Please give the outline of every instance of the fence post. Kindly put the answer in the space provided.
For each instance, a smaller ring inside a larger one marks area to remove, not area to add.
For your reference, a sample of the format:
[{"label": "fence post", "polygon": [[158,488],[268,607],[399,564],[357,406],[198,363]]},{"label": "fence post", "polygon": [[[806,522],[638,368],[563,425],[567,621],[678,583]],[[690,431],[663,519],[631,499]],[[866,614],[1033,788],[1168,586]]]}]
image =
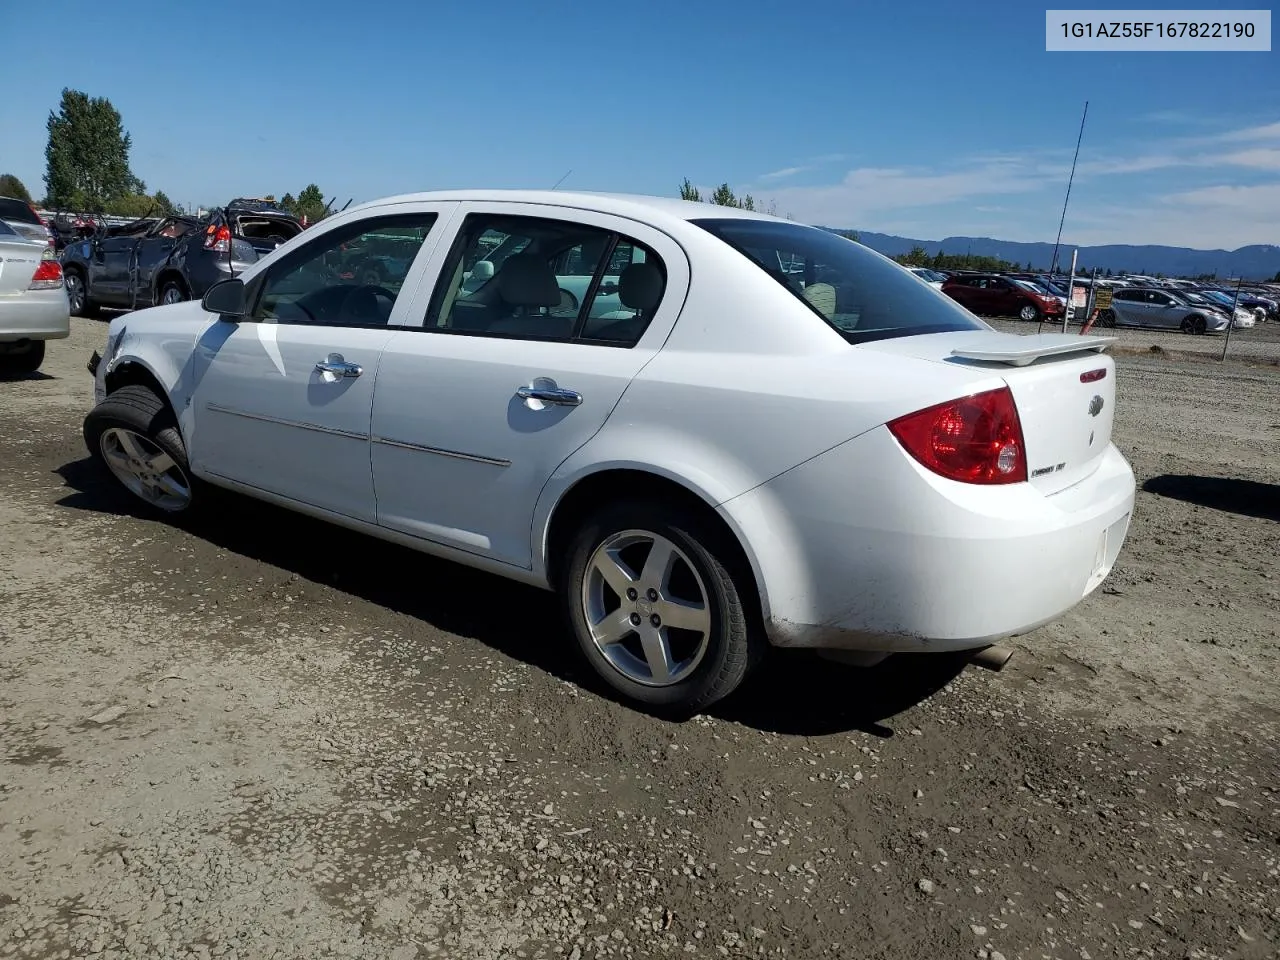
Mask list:
[{"label": "fence post", "polygon": [[1224,362],[1226,358],[1231,334],[1235,324],[1235,313],[1238,306],[1240,292],[1243,280],[1243,272],[1238,279],[1230,314],[1229,321],[1220,362]]}]

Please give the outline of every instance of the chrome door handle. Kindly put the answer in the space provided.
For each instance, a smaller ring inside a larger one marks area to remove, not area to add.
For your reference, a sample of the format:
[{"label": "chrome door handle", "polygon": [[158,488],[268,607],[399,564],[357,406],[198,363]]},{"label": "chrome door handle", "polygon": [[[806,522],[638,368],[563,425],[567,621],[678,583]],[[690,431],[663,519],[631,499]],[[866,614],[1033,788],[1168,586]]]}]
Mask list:
[{"label": "chrome door handle", "polygon": [[517,391],[517,395],[524,400],[535,400],[547,404],[567,406],[576,406],[581,404],[583,400],[582,395],[576,391],[538,384],[530,386],[521,386]]},{"label": "chrome door handle", "polygon": [[336,377],[351,378],[356,378],[362,375],[363,369],[360,364],[345,361],[341,354],[331,352],[326,359],[316,363],[315,368],[316,372],[328,373]]}]

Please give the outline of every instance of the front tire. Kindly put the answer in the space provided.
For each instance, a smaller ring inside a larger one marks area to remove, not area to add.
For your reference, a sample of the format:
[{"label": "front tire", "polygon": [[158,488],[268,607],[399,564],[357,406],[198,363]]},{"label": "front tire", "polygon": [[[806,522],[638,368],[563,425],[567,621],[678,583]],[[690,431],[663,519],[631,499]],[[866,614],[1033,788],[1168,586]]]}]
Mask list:
[{"label": "front tire", "polygon": [[559,590],[581,652],[594,671],[620,696],[656,712],[690,717],[729,695],[740,685],[765,649],[754,612],[754,585],[736,546],[721,528],[695,511],[650,500],[632,500],[606,506],[587,518],[572,541]]},{"label": "front tire", "polygon": [[1183,321],[1182,328],[1184,332],[1194,335],[1201,335],[1205,334],[1207,327],[1204,317],[1197,315],[1193,315],[1188,317]]},{"label": "front tire", "polygon": [[1098,319],[1098,326],[1105,328],[1112,328],[1116,327],[1116,315],[1114,311],[1110,309],[1105,309],[1099,312]]},{"label": "front tire", "polygon": [[46,346],[43,340],[29,341],[25,349],[20,352],[8,352],[0,353],[0,377],[22,377],[36,372],[42,364],[45,356]]},{"label": "front tire", "polygon": [[1036,307],[1030,304],[1024,304],[1019,311],[1019,316],[1022,321],[1033,322],[1039,318],[1040,312]]},{"label": "front tire", "polygon": [[91,410],[84,422],[83,437],[91,455],[106,467],[123,487],[154,510],[170,515],[190,514],[195,503],[196,486],[190,470],[184,443],[171,411],[154,391],[142,385],[129,385],[112,392]]}]

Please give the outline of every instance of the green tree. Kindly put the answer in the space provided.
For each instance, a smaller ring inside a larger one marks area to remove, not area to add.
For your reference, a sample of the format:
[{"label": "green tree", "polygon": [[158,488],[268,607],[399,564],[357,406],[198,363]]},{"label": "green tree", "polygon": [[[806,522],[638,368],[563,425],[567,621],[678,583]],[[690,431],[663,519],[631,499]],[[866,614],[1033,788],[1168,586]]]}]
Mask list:
[{"label": "green tree", "polygon": [[710,202],[716,205],[735,207],[739,205],[736,197],[734,193],[727,183],[723,183],[713,191]]},{"label": "green tree", "polygon": [[860,243],[860,234],[855,230],[843,229],[845,230],[837,230],[833,231],[836,235],[853,242]]},{"label": "green tree", "polygon": [[68,207],[98,212],[109,200],[145,193],[145,185],[133,175],[129,165],[131,137],[123,128],[120,114],[107,98],[92,98],[80,91],[63,89],[58,113],[50,112],[47,121],[46,171],[47,203],[53,207]]},{"label": "green tree", "polygon": [[0,196],[21,200],[28,203],[32,203],[32,198],[28,190],[19,178],[12,174],[7,173],[0,176]]},{"label": "green tree", "polygon": [[153,195],[153,199],[160,213],[164,215],[170,215],[178,212],[176,207],[163,191],[158,191]]},{"label": "green tree", "polygon": [[299,194],[294,203],[293,212],[309,224],[315,223],[324,218],[327,213],[323,194],[318,185],[310,183]]},{"label": "green tree", "polygon": [[685,178],[681,186],[680,193],[681,199],[694,202],[701,202],[702,198],[700,192],[691,182],[688,178]]},{"label": "green tree", "polygon": [[919,245],[915,245],[908,253],[898,260],[906,266],[913,266],[924,267],[929,265],[930,260],[925,249]]},{"label": "green tree", "polygon": [[1280,283],[1280,271],[1278,271],[1272,281],[1274,283]]},{"label": "green tree", "polygon": [[296,207],[296,200],[291,193],[286,193],[279,202],[280,207],[285,210],[290,212],[294,212]]}]

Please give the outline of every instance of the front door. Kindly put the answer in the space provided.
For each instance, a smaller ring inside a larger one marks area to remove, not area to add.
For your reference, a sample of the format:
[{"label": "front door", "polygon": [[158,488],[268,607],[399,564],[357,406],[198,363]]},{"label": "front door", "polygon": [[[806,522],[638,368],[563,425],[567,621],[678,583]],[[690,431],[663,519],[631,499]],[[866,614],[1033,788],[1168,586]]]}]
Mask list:
[{"label": "front door", "polygon": [[90,273],[89,293],[94,301],[111,305],[125,305],[131,303],[129,288],[129,275],[135,248],[141,239],[135,236],[109,236],[94,241],[89,269]]},{"label": "front door", "polygon": [[[541,490],[557,467],[601,428],[635,375],[660,347],[675,320],[688,285],[689,267],[683,252],[669,237],[635,222],[602,214],[530,204],[466,204],[460,230],[446,253],[442,245],[437,281],[429,300],[423,296],[421,327],[396,333],[384,353],[373,410],[371,447],[380,525],[527,569],[531,566],[532,515]],[[469,265],[492,263],[492,276],[482,282],[462,281]]]},{"label": "front door", "polygon": [[247,279],[250,313],[243,322],[213,322],[196,345],[192,461],[196,471],[246,485],[343,516],[373,522],[375,514],[369,447],[369,423],[379,358],[413,295],[400,296],[401,288],[418,274],[373,285],[359,282],[360,272],[334,269],[347,249],[366,249],[369,238],[388,237],[414,244],[424,267],[433,243],[433,229],[454,204],[388,205],[387,212],[338,217],[308,243]]}]

